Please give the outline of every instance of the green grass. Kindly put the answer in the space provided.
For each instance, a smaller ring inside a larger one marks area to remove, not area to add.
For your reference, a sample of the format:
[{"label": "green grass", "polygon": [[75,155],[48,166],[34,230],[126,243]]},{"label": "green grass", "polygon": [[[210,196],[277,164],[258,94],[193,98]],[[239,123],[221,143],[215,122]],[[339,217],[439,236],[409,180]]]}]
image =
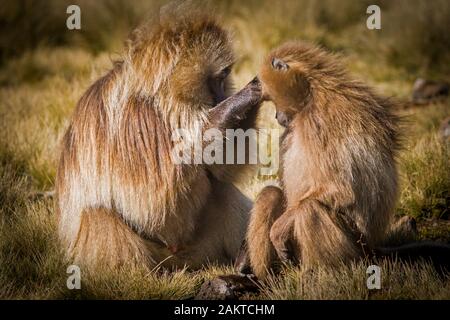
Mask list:
[{"label": "green grass", "polygon": [[[86,31],[69,35],[64,29],[54,30],[53,25],[61,20],[56,2],[48,1],[46,6],[55,6],[48,15],[40,13],[43,7],[35,6],[33,11],[39,18],[29,23],[42,26],[29,35],[23,30],[23,45],[5,51],[4,38],[0,38],[3,62],[0,71],[0,219],[0,298],[40,298],[183,299],[191,298],[197,293],[202,282],[220,274],[233,272],[230,266],[208,266],[194,274],[183,270],[176,272],[133,270],[106,271],[101,274],[82,275],[82,291],[66,289],[67,264],[58,245],[52,200],[35,198],[35,193],[53,189],[59,142],[76,102],[92,81],[108,69],[129,30],[146,16],[143,3],[131,5],[124,1],[74,2],[83,3]],[[249,1],[244,7],[241,1],[230,0],[218,5],[217,11],[222,14],[225,24],[234,32],[239,59],[234,72],[237,88],[249,81],[257,71],[262,57],[274,46],[288,39],[299,38],[315,41],[343,54],[350,70],[358,77],[375,86],[379,91],[400,99],[408,99],[415,76],[424,75],[448,78],[448,51],[440,48],[441,44],[448,49],[448,32],[442,32],[443,22],[450,15],[448,2],[438,1],[428,9],[439,23],[429,24],[422,16],[410,10],[400,10],[401,2],[382,1],[386,15],[383,21],[386,31],[378,34],[365,29],[365,2],[327,0],[319,3],[310,1],[283,1],[276,5],[272,2]],[[448,240],[449,229],[435,228],[433,218],[448,219],[450,195],[450,149],[439,140],[437,134],[440,121],[450,114],[450,100],[433,105],[407,109],[400,112],[405,118],[405,147],[398,160],[402,179],[398,213],[410,215],[424,221],[423,236]],[[259,294],[246,296],[251,299],[431,299],[450,298],[450,280],[439,278],[427,264],[406,265],[396,262],[382,262],[382,290],[369,292],[365,285],[367,263],[362,262],[353,266],[331,270],[321,269],[313,272],[294,267],[286,267],[280,276],[273,276],[263,285]],[[255,177],[239,184],[247,194],[254,197],[266,181]],[[275,127],[273,111],[267,103],[260,116],[260,125]],[[420,41],[424,25],[430,31],[429,37],[440,39],[441,43],[428,52],[429,42]],[[405,33],[392,31],[395,18],[402,28],[411,30]],[[429,65],[430,56],[437,64]],[[402,46],[392,45],[401,40]],[[56,32],[56,41],[50,36]]]}]

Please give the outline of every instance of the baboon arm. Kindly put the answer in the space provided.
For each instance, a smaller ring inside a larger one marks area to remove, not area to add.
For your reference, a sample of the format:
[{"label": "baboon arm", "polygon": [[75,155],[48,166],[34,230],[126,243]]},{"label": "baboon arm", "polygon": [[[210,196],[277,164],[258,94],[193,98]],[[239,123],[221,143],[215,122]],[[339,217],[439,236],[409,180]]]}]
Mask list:
[{"label": "baboon arm", "polygon": [[279,259],[282,262],[286,262],[293,259],[294,255],[293,249],[291,243],[293,239],[294,233],[294,229],[295,215],[297,215],[297,210],[290,209],[283,213],[274,223],[270,231],[270,239]]},{"label": "baboon arm", "polygon": [[244,88],[235,94],[229,97],[210,110],[209,114],[210,122],[210,128],[217,128],[221,130],[238,127],[242,120],[246,119],[247,114],[252,107],[256,107],[261,100],[262,96],[261,84],[256,76],[251,82],[247,84]]},{"label": "baboon arm", "polygon": [[267,274],[277,260],[275,249],[270,240],[269,235],[273,222],[283,214],[284,208],[284,199],[282,191],[276,187],[270,186],[264,188],[259,194],[254,204],[250,217],[250,221],[246,239],[247,241],[247,255],[240,256],[244,261],[236,264],[239,268],[238,271],[242,272],[249,266],[244,263],[249,262],[253,272],[258,278],[263,279]]},{"label": "baboon arm", "polygon": [[[238,129],[246,130],[255,126],[258,105],[261,100],[261,86],[257,77],[244,87],[242,90],[220,103],[209,112],[210,120],[209,125],[205,130],[213,128],[220,130],[224,137],[226,134],[226,129]],[[230,182],[235,181],[237,175],[244,174],[248,174],[256,167],[237,165],[227,164],[227,153],[231,151],[234,155],[233,164],[237,164],[237,156],[239,152],[246,152],[245,158],[245,162],[248,163],[251,156],[248,154],[249,146],[255,140],[249,141],[256,138],[245,139],[245,149],[240,151],[235,143],[233,146],[234,150],[229,150],[225,139],[220,147],[225,151],[223,154],[223,164],[215,164],[208,167],[208,169],[216,179],[226,182]],[[204,147],[210,143],[210,141],[204,141]]]}]

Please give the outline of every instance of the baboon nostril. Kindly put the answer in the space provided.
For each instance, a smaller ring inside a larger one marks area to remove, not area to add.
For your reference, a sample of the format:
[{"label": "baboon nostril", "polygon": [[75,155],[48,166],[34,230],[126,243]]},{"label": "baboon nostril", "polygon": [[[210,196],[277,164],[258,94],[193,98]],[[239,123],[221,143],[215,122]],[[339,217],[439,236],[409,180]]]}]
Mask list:
[{"label": "baboon nostril", "polygon": [[289,67],[287,63],[286,63],[282,60],[277,58],[273,58],[272,63],[272,67],[277,70],[281,70],[284,71],[288,69]]}]

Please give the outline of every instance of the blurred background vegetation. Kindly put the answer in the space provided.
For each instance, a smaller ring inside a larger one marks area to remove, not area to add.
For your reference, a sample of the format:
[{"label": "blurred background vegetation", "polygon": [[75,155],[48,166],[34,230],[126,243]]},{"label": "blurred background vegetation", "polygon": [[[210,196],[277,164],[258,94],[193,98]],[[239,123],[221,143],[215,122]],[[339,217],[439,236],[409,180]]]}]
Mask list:
[{"label": "blurred background vegetation", "polygon": [[[450,70],[450,34],[448,30],[450,19],[450,3],[446,0],[393,0],[355,0],[287,0],[278,2],[254,0],[241,1],[237,0],[224,0],[209,3],[226,20],[236,25],[245,26],[246,37],[251,37],[251,44],[257,41],[259,45],[270,48],[288,39],[297,38],[312,40],[332,49],[346,52],[350,51],[373,60],[373,63],[386,62],[412,73],[420,73],[424,75],[435,72],[448,74]],[[157,11],[164,1],[124,0],[18,0],[3,3],[0,9],[0,56],[2,62],[13,56],[17,56],[40,46],[68,46],[81,47],[95,53],[120,48],[126,36],[149,15]],[[78,4],[82,11],[82,30],[74,32],[64,27],[67,16],[66,9],[70,4]],[[370,31],[366,28],[366,8],[372,4],[378,4],[382,11],[382,30]]]},{"label": "blurred background vegetation", "polygon": [[[193,296],[204,279],[230,270],[211,266],[201,273],[148,274],[141,271],[95,276],[83,285],[85,289],[82,293],[68,292],[65,286],[65,263],[57,243],[52,201],[38,195],[53,188],[59,142],[77,101],[92,82],[110,68],[113,60],[118,59],[128,34],[151,15],[158,13],[165,0],[14,0],[0,4],[0,294],[0,298],[92,297],[97,298],[184,298]],[[239,58],[233,75],[238,88],[255,76],[263,57],[270,49],[287,40],[298,39],[313,41],[341,54],[347,66],[356,77],[372,85],[382,93],[402,101],[409,100],[414,80],[419,77],[450,81],[450,0],[287,0],[283,1],[255,0],[223,0],[207,4],[204,10],[214,10],[235,37],[235,48]],[[422,237],[449,241],[450,185],[450,147],[438,138],[439,123],[450,114],[449,99],[426,106],[413,106],[397,111],[406,118],[404,147],[399,160],[402,182],[397,214],[418,217]],[[305,274],[302,270],[288,269],[282,279],[274,278],[262,292],[262,298],[369,298],[364,285],[365,267],[361,264],[332,273]],[[393,271],[387,278],[390,286],[373,298],[450,298],[450,284],[436,277],[428,267],[420,266],[413,268],[396,264],[390,267]],[[381,7],[382,30],[366,29],[366,7],[375,3]],[[67,5],[76,4],[81,8],[81,30],[66,29]],[[254,197],[266,181],[261,176],[241,184],[247,194]],[[260,125],[276,127],[272,106],[266,103],[260,116]],[[416,284],[408,278],[416,279],[421,292],[414,290]]]}]

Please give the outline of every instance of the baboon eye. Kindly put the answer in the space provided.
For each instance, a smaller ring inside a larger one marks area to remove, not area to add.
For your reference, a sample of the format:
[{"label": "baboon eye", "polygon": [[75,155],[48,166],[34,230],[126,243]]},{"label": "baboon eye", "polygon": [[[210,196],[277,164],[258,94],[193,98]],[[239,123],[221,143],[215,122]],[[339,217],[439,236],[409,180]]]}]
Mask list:
[{"label": "baboon eye", "polygon": [[226,99],[227,97],[226,90],[227,92],[227,84],[226,79],[230,73],[231,71],[232,66],[231,65],[223,69],[218,73],[213,75],[208,81],[209,88],[211,92],[213,99],[213,105],[216,105]]},{"label": "baboon eye", "polygon": [[227,67],[221,70],[218,76],[219,79],[224,79],[230,74],[231,70],[231,66],[227,66]]},{"label": "baboon eye", "polygon": [[272,63],[272,67],[277,70],[284,71],[288,70],[289,69],[289,65],[282,60],[277,58],[273,58]]}]

